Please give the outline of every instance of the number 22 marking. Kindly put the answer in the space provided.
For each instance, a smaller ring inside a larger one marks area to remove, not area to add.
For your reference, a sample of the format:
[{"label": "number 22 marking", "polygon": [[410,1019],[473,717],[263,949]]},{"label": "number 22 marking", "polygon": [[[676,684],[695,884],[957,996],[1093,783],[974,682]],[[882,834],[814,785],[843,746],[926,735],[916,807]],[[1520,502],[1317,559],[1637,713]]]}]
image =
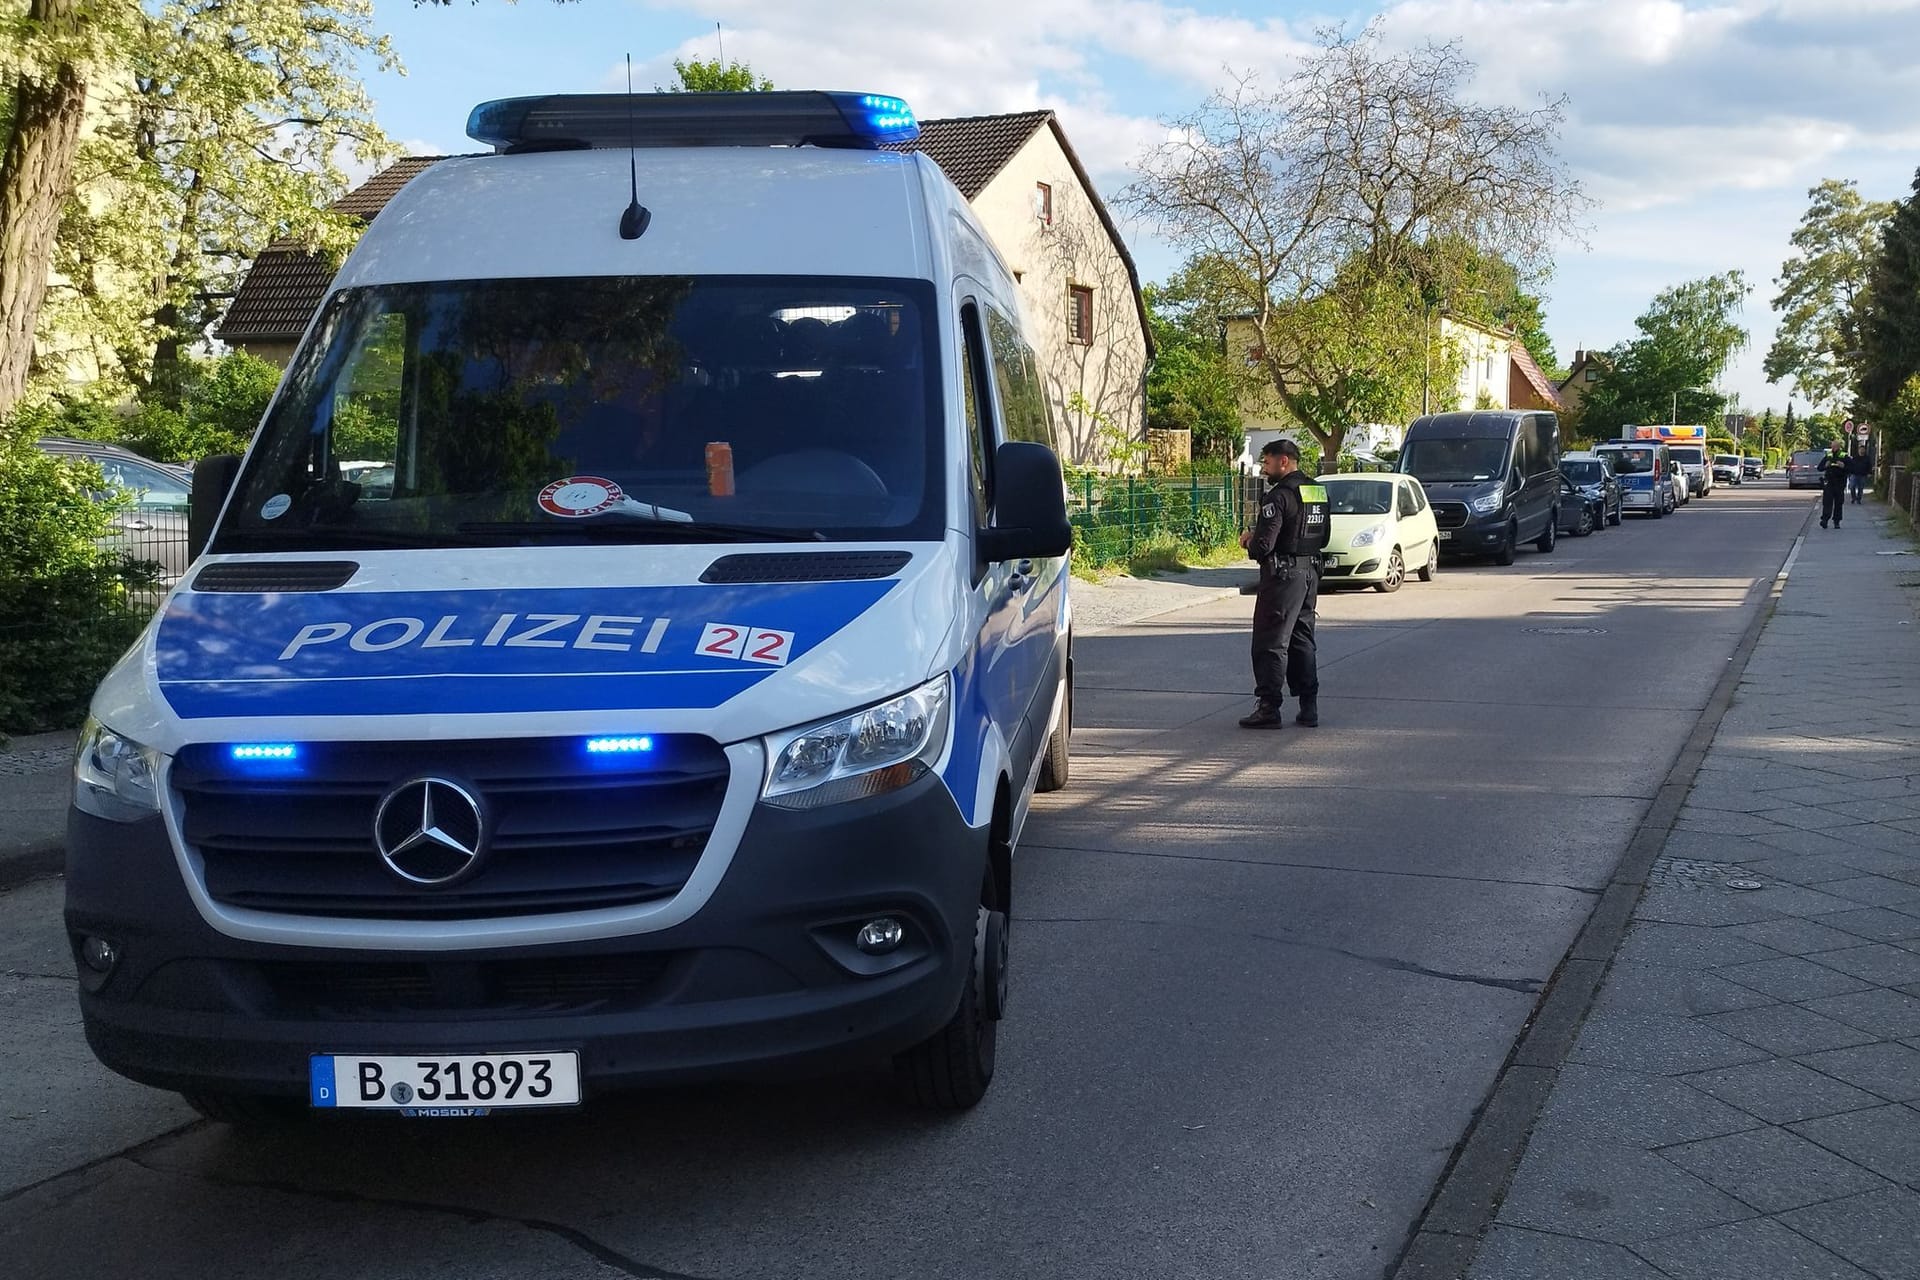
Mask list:
[{"label": "number 22 marking", "polygon": [[697,649],[699,656],[723,658],[771,666],[785,666],[790,658],[794,632],[730,624],[709,623],[704,628]]}]

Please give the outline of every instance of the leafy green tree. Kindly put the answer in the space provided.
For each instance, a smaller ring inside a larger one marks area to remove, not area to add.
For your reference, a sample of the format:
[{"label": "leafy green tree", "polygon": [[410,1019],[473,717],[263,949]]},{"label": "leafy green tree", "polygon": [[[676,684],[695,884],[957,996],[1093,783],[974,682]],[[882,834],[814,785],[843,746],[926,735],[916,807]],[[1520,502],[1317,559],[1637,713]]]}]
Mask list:
[{"label": "leafy green tree", "polygon": [[176,411],[185,407],[187,367],[182,359],[231,295],[246,264],[272,240],[286,237],[338,255],[350,246],[358,226],[327,208],[347,187],[344,156],[377,165],[398,153],[377,126],[361,74],[362,57],[386,69],[398,66],[388,40],[374,32],[370,0],[165,0],[144,10],[116,51],[116,87],[99,95],[99,127],[81,147],[53,264],[70,285],[52,297],[50,310],[62,329],[90,334],[94,354],[138,393]]},{"label": "leafy green tree", "polygon": [[1590,438],[1607,438],[1626,425],[1668,422],[1709,423],[1719,421],[1727,400],[1712,388],[1736,353],[1744,349],[1749,335],[1736,319],[1751,288],[1738,270],[1691,281],[1663,290],[1635,323],[1641,335],[1609,351],[1612,370],[1583,399],[1580,426]]},{"label": "leafy green tree", "polygon": [[1218,261],[1219,308],[1246,318],[1259,333],[1254,364],[1281,410],[1305,428],[1326,455],[1338,457],[1347,431],[1358,422],[1404,420],[1417,405],[1423,367],[1430,354],[1427,318],[1448,295],[1434,268],[1434,246],[1465,244],[1530,276],[1544,274],[1552,244],[1576,227],[1585,199],[1556,155],[1565,106],[1557,101],[1526,109],[1482,105],[1465,96],[1476,69],[1456,45],[1426,45],[1404,52],[1387,48],[1377,23],[1356,35],[1330,31],[1293,76],[1271,91],[1249,76],[1216,93],[1195,112],[1170,122],[1166,140],[1146,155],[1124,202],[1191,257]]},{"label": "leafy green tree", "polygon": [[716,57],[711,59],[674,60],[673,65],[677,83],[656,87],[657,92],[764,92],[773,90],[774,85],[768,78],[756,76],[747,63],[728,63]]},{"label": "leafy green tree", "polygon": [[[1879,412],[1894,407],[1906,393],[1913,376],[1920,373],[1920,173],[1916,173],[1911,196],[1900,202],[1885,227],[1881,247],[1871,275],[1871,299],[1865,325],[1860,390],[1869,407]],[[1904,446],[1920,442],[1920,434],[1897,434],[1894,442]]]},{"label": "leafy green tree", "polygon": [[1204,287],[1195,283],[1192,270],[1178,274],[1165,285],[1148,285],[1144,292],[1157,356],[1146,383],[1147,424],[1150,429],[1182,429],[1190,431],[1195,460],[1231,461],[1244,441],[1241,399],[1246,374],[1227,357],[1222,337],[1224,321],[1208,303]]},{"label": "leafy green tree", "polygon": [[1775,283],[1780,291],[1771,304],[1780,317],[1777,334],[1765,357],[1764,370],[1771,382],[1791,380],[1795,392],[1817,405],[1833,406],[1854,395],[1863,343],[1872,268],[1880,248],[1882,230],[1895,211],[1894,203],[1863,200],[1854,182],[1830,179],[1809,190],[1811,204],[1791,238],[1794,254],[1784,262]]}]

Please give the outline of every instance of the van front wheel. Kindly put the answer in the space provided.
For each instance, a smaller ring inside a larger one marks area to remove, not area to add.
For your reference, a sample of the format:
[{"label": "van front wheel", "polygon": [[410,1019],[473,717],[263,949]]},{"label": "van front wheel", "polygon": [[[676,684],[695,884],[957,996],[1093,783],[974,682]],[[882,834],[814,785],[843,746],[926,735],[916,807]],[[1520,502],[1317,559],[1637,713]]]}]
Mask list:
[{"label": "van front wheel", "polygon": [[1066,787],[1070,774],[1071,728],[1072,718],[1072,688],[1069,680],[1062,705],[1060,722],[1048,740],[1035,790],[1046,794]]},{"label": "van front wheel", "polygon": [[1539,553],[1549,553],[1553,551],[1556,544],[1557,535],[1558,511],[1557,507],[1549,511],[1549,517],[1545,527],[1534,544]]},{"label": "van front wheel", "polygon": [[952,1018],[934,1036],[894,1057],[894,1074],[902,1093],[911,1104],[934,1110],[959,1111],[974,1107],[984,1096],[994,1074],[998,1021],[1004,1013],[1007,992],[1008,916],[983,904],[977,909],[972,950],[960,1002]]},{"label": "van front wheel", "polygon": [[1518,538],[1518,529],[1517,524],[1510,524],[1504,542],[1493,558],[1495,564],[1502,566],[1510,566],[1514,564],[1516,559]]}]

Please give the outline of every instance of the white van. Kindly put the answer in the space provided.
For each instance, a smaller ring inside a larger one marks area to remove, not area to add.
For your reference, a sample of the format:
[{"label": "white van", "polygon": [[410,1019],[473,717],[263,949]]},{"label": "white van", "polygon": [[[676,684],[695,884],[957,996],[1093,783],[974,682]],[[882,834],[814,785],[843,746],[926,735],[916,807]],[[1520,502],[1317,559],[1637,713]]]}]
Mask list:
[{"label": "white van", "polygon": [[[903,102],[869,95],[766,94],[522,98],[476,108],[468,131],[499,153],[437,163],[391,201],[341,268],[246,456],[203,460],[193,486],[196,564],[96,694],[76,767],[65,905],[90,1045],[107,1066],[238,1123],[303,1105],[445,1115],[575,1103],[617,1086],[894,1060],[908,1096],[933,1107],[969,1107],[988,1086],[1004,1006],[1015,851],[1032,794],[1066,782],[1071,706],[1069,527],[1049,412],[1012,278],[959,193],[928,158],[878,149],[918,130]],[[384,477],[370,489],[346,473],[372,462]]]}]

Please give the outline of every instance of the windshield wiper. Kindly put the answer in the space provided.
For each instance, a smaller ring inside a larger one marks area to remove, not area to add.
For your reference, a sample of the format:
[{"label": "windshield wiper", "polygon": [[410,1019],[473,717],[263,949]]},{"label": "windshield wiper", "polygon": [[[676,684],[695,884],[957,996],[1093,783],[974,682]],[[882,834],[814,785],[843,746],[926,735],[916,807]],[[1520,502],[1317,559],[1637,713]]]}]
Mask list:
[{"label": "windshield wiper", "polygon": [[523,536],[549,540],[554,534],[582,534],[592,538],[610,540],[776,542],[827,541],[826,536],[818,530],[739,525],[702,521],[659,520],[645,518],[609,521],[598,519],[573,521],[563,524],[553,521],[526,521],[466,522],[457,526],[459,533],[498,536]]}]

